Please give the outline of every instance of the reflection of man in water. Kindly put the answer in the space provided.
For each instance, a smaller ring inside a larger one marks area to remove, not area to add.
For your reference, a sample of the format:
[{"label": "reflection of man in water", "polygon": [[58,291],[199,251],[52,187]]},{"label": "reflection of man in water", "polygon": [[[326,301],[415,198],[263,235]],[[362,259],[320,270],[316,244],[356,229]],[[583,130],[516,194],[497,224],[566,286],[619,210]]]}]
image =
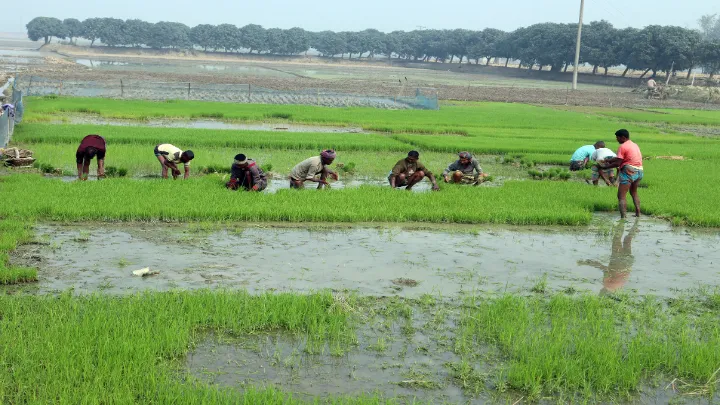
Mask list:
[{"label": "reflection of man in water", "polygon": [[577,263],[580,265],[588,265],[602,270],[604,274],[603,283],[603,287],[599,294],[614,293],[625,285],[632,270],[632,266],[634,262],[634,258],[631,247],[632,241],[638,230],[638,220],[636,220],[628,234],[623,238],[625,221],[619,221],[613,230],[613,237],[611,255],[609,262],[607,266],[595,260],[582,260]]}]

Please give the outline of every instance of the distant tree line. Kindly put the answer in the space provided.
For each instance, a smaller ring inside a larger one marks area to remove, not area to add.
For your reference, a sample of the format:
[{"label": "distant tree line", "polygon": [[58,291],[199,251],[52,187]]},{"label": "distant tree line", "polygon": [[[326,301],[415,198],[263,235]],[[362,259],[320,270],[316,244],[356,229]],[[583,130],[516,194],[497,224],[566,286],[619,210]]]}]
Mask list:
[{"label": "distant tree line", "polygon": [[[231,24],[212,25],[204,24],[192,27],[176,22],[151,23],[136,19],[90,18],[85,20],[38,17],[27,23],[28,37],[34,41],[43,39],[47,45],[53,37],[67,39],[72,43],[81,38],[89,39],[92,47],[97,40],[111,47],[139,47],[183,49],[198,48],[208,51],[263,53],[281,55],[296,55],[314,49],[325,57],[373,58],[378,55],[416,61],[483,63],[489,64],[492,59],[516,60],[520,60],[520,67],[542,69],[547,66],[552,71],[565,71],[573,64],[577,24],[541,23],[507,32],[490,28],[478,31],[464,29],[397,31],[384,33],[372,28],[357,32],[309,32],[300,28],[282,29],[274,28],[266,29],[259,25],[251,24],[239,28]],[[720,18],[714,15],[701,17],[699,31],[673,26],[650,25],[642,29],[631,28],[617,29],[605,20],[584,25],[581,52],[581,62],[593,65],[593,75],[602,69],[606,76],[610,67],[625,66],[624,77],[630,69],[643,71],[643,77],[648,73],[686,71],[689,78],[692,68],[701,67],[712,76],[720,71]]]}]

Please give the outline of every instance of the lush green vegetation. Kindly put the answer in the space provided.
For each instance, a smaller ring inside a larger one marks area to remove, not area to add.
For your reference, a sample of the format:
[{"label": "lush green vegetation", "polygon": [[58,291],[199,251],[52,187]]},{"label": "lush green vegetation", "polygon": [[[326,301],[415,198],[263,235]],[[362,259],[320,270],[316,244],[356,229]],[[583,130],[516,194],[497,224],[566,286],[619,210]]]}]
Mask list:
[{"label": "lush green vegetation", "polygon": [[463,103],[445,106],[440,111],[398,110],[381,110],[369,108],[330,108],[296,105],[264,105],[185,101],[164,102],[84,98],[56,98],[28,97],[25,118],[31,123],[38,118],[43,122],[50,116],[62,117],[64,113],[74,113],[93,114],[101,117],[140,120],[152,118],[209,118],[246,121],[278,120],[302,123],[352,125],[359,125],[366,129],[384,132],[437,133],[452,133],[465,134],[469,132],[491,133],[499,128],[524,130],[587,131],[597,134],[612,135],[617,128],[617,124],[592,114],[586,114],[527,105],[496,103]]},{"label": "lush green vegetation", "polygon": [[0,192],[8,197],[0,208],[0,215],[17,216],[50,220],[107,220],[143,221],[230,220],[264,221],[399,222],[411,221],[426,222],[537,224],[554,224],[575,225],[588,223],[594,210],[613,210],[615,203],[614,196],[603,189],[590,188],[583,184],[564,184],[559,188],[549,188],[536,182],[508,182],[502,187],[471,188],[444,184],[442,192],[417,194],[375,186],[321,192],[284,189],[272,194],[237,193],[226,190],[220,176],[212,175],[187,181],[116,179],[97,182],[81,182],[65,183],[60,180],[43,178],[37,175],[15,175],[0,183]]},{"label": "lush green vegetation", "polygon": [[[593,211],[613,211],[617,203],[613,189],[589,187],[583,183],[507,181],[500,187],[473,188],[444,185],[440,193],[412,194],[377,186],[325,192],[282,190],[274,194],[246,194],[229,192],[223,188],[222,177],[215,175],[184,182],[170,182],[129,179],[118,179],[85,183],[67,183],[34,175],[17,175],[0,182],[0,192],[7,196],[0,210],[0,215],[63,220],[243,220],[364,222],[369,221],[402,221],[474,223],[545,224],[587,224]],[[707,161],[675,161],[651,160],[646,163],[646,186],[641,192],[642,210],[645,214],[672,219],[675,223],[696,226],[720,226],[720,212],[714,203],[720,197],[712,176],[703,176],[691,182],[686,180],[699,173],[720,173],[720,163]],[[132,201],[127,201],[126,195],[136,196]]]},{"label": "lush green vegetation", "polygon": [[[698,292],[699,297],[688,297],[667,303],[652,297],[623,299],[619,302],[596,296],[571,297],[563,295],[527,297],[507,295],[491,300],[477,296],[466,298],[454,351],[463,356],[460,368],[472,387],[472,376],[477,374],[476,368],[485,366],[495,370],[490,377],[499,390],[507,389],[520,390],[532,401],[549,396],[561,402],[575,402],[579,398],[594,403],[605,398],[630,399],[639,386],[660,374],[667,380],[678,379],[700,383],[694,386],[678,387],[682,390],[712,397],[720,380],[717,370],[720,366],[720,324],[718,317],[720,294]],[[488,358],[488,344],[498,349],[500,358]]]},{"label": "lush green vegetation", "polygon": [[[57,114],[62,111],[91,112],[110,117],[140,118],[153,116],[183,118],[213,114],[234,119],[258,120],[286,117],[293,121],[315,123],[335,123],[382,127],[396,133],[388,135],[268,132],[70,125],[24,124],[17,128],[14,141],[35,151],[40,164],[74,172],[74,144],[86,133],[101,133],[109,141],[108,164],[125,169],[132,175],[156,174],[159,166],[149,151],[159,142],[170,142],[196,152],[195,168],[228,166],[236,153],[243,152],[272,167],[278,178],[284,178],[296,163],[326,147],[335,147],[339,153],[337,163],[354,164],[354,174],[383,181],[391,167],[409,149],[420,149],[425,164],[437,174],[453,160],[457,151],[468,150],[476,154],[505,154],[504,158],[481,156],[482,167],[503,180],[528,178],[527,169],[537,164],[566,164],[576,147],[602,139],[615,149],[613,132],[622,124],[594,114],[523,105],[495,103],[457,103],[436,111],[393,111],[356,108],[332,109],[304,106],[277,106],[184,102],[167,103],[73,98],[61,99],[32,98],[28,103],[28,117],[31,121],[33,114]],[[485,208],[477,213],[449,209],[454,205],[442,195],[412,197],[422,205],[395,199],[407,198],[380,190],[346,191],[349,203],[334,192],[321,198],[335,207],[331,215],[299,206],[292,209],[247,211],[241,215],[222,209],[206,216],[212,218],[356,221],[403,220],[466,222],[549,223],[585,223],[591,210],[613,210],[614,193],[609,190],[595,191],[575,182],[562,186],[555,183],[530,185],[509,181],[497,190],[485,187],[457,192],[469,194],[460,198],[475,201]],[[715,161],[718,140],[698,138],[677,133],[661,134],[648,127],[631,128],[633,138],[641,147],[645,157],[681,155],[696,160],[686,161],[647,160],[644,184],[648,186],[641,192],[642,212],[695,226],[720,226],[720,214],[711,202],[720,197],[710,181],[720,173],[720,168]],[[216,202],[231,198],[255,198],[226,196],[215,180],[199,183],[211,189],[199,198],[217,194]],[[124,192],[143,195],[148,184],[130,181],[118,185]],[[294,198],[281,193],[277,196],[261,196],[273,200],[262,202],[280,206]],[[184,214],[179,212],[165,217],[176,219],[203,219],[202,213]],[[113,212],[111,202],[106,213],[93,218],[115,218],[125,216]],[[158,209],[150,208],[137,219],[158,218]],[[399,203],[414,207],[400,215],[392,213]],[[61,190],[82,186],[57,184],[47,186]],[[525,203],[524,193],[531,193],[537,201]],[[204,186],[154,185],[153,187],[200,187]],[[104,189],[110,185],[91,185],[84,187]],[[27,207],[29,212],[45,212],[41,209]],[[29,195],[37,192],[23,190],[18,195]],[[74,206],[72,196],[68,196],[68,206]],[[649,114],[641,111],[632,111],[627,114]],[[401,133],[408,130],[419,132],[414,134]],[[28,178],[20,182],[41,181]],[[196,208],[188,212],[204,211]]]},{"label": "lush green vegetation", "polygon": [[[595,403],[635,400],[642,387],[678,378],[677,389],[710,398],[717,393],[720,358],[720,293],[705,290],[670,300],[616,295],[612,298],[567,294],[547,295],[541,284],[532,296],[467,296],[461,305],[426,296],[417,300],[340,297],[325,293],[306,295],[282,294],[251,295],[243,291],[147,293],[122,297],[61,295],[57,296],[0,295],[0,331],[0,356],[0,382],[0,403],[240,403],[300,404],[305,402],[273,387],[220,388],[197,379],[185,370],[184,356],[208,336],[228,336],[238,340],[266,332],[286,334],[298,339],[308,354],[346,355],[367,347],[380,361],[401,362],[403,358],[382,358],[393,339],[408,339],[407,347],[417,351],[436,349],[454,359],[445,365],[448,379],[470,397],[483,393],[503,398]],[[33,173],[0,176],[0,285],[35,280],[38,271],[10,265],[10,251],[31,238],[30,224],[36,221],[168,221],[403,222],[541,224],[579,225],[590,223],[594,211],[615,211],[617,203],[614,188],[588,186],[571,175],[569,181],[529,181],[528,171],[548,171],[567,178],[566,169],[535,167],[540,164],[566,164],[576,147],[604,138],[614,148],[613,133],[621,124],[598,116],[520,105],[483,103],[453,106],[439,111],[393,111],[192,103],[162,103],[75,99],[60,100],[30,99],[28,118],[55,116],[61,108],[96,108],[101,115],[165,114],[185,118],[221,109],[224,117],[258,120],[285,115],[301,122],[329,122],[386,128],[389,135],[223,131],[25,123],[17,127],[13,141],[34,151],[40,167],[75,172],[75,147],[84,134],[101,133],[108,141],[107,164],[136,176],[160,171],[151,151],[156,143],[167,142],[196,150],[193,174],[202,167],[227,166],[240,151],[272,167],[281,183],[294,164],[328,147],[338,148],[338,160],[358,175],[383,181],[393,164],[413,148],[421,149],[423,162],[438,174],[462,148],[477,154],[484,169],[500,179],[494,186],[467,187],[443,184],[439,193],[410,193],[379,186],[320,191],[282,189],[274,193],[241,193],[225,190],[223,174],[195,175],[185,182],[117,177],[87,182],[67,182]],[[641,197],[643,213],[693,226],[720,227],[717,141],[678,134],[660,134],[642,126],[632,134],[647,157]],[[321,402],[361,405],[387,403],[376,395],[317,399]],[[427,391],[438,388],[442,383],[417,372],[402,382]],[[424,310],[430,315],[421,339],[415,339]],[[379,324],[370,338],[358,330],[372,322]],[[657,155],[684,155],[691,160],[652,159]]]},{"label": "lush green vegetation", "polygon": [[[434,346],[433,360],[454,351],[459,359],[447,364],[449,382],[463,389],[469,399],[480,394],[514,402],[521,396],[532,402],[542,399],[564,402],[596,403],[634,400],[642,390],[677,379],[676,387],[681,393],[712,399],[719,383],[720,341],[720,294],[716,291],[695,291],[671,300],[623,295],[614,297],[536,293],[528,297],[513,295],[467,296],[461,306],[426,295],[417,300],[346,297],[323,292],[308,295],[284,294],[251,295],[243,291],[147,293],[118,297],[64,293],[58,296],[0,295],[0,329],[14,332],[0,334],[0,362],[13,366],[0,368],[0,401],[4,403],[51,402],[74,403],[154,402],[165,403],[305,403],[275,389],[248,385],[241,390],[210,385],[192,376],[185,367],[185,356],[210,336],[239,343],[263,333],[284,334],[294,339],[309,357],[323,352],[335,357],[367,350],[381,362],[392,364],[403,360],[385,352],[394,340],[404,340],[411,351]],[[379,404],[387,402],[378,396],[351,398],[325,398],[318,401],[342,404]],[[415,385],[420,395],[448,382],[426,378]],[[434,371],[424,370],[429,378]]]},{"label": "lush green vegetation", "polygon": [[172,143],[182,148],[225,148],[288,149],[314,149],[321,150],[330,148],[340,150],[395,151],[408,151],[408,145],[385,136],[373,134],[290,133],[261,131],[239,131],[195,129],[78,125],[24,124],[16,137],[16,142],[61,144],[78,144],[78,134],[101,134],[106,140],[109,146],[129,144],[134,145],[147,145],[150,149],[150,155],[155,145],[163,143]]},{"label": "lush green vegetation", "polygon": [[[333,355],[341,355],[353,347],[356,337],[347,313],[329,293],[302,296],[289,294],[269,294],[254,296],[244,292],[181,292],[161,294],[149,293],[123,297],[112,297],[97,295],[75,297],[67,293],[60,296],[0,296],[0,362],[9,366],[0,368],[0,403],[269,403],[284,404],[285,395],[273,389],[248,389],[241,392],[210,387],[196,381],[182,370],[184,358],[190,348],[209,333],[240,336],[266,331],[283,331],[307,342],[306,350],[313,353],[329,349]],[[338,399],[336,403],[373,404],[378,399]]]},{"label": "lush green vegetation", "polygon": [[[432,135],[420,136],[399,134],[392,136],[399,141],[409,143],[422,150],[444,151],[450,153],[461,150],[467,150],[485,154],[556,154],[565,158],[565,162],[569,162],[570,156],[580,146],[595,143],[595,138],[584,138],[577,136],[573,139],[556,138],[551,134],[538,136],[534,138],[522,138],[513,136],[509,138],[501,136],[490,137],[478,136],[448,136]],[[693,138],[686,136],[681,139],[674,137],[666,141],[655,139],[646,139],[642,136],[632,136],[633,140],[640,145],[644,157],[651,157],[677,155],[691,158],[704,159],[711,159],[716,154],[715,150],[720,144],[720,140]],[[617,144],[613,135],[604,137],[609,148],[617,149]]]},{"label": "lush green vegetation", "polygon": [[680,124],[710,125],[715,126],[720,125],[720,111],[714,110],[709,111],[695,110],[665,109],[654,109],[642,111],[635,110],[597,109],[597,112],[608,116],[617,117],[629,121],[655,123]]},{"label": "lush green vegetation", "polygon": [[9,263],[9,253],[18,246],[16,245],[29,241],[32,235],[30,224],[24,221],[5,219],[0,214],[0,285],[5,284],[13,284],[33,281],[37,280],[37,270],[30,268],[14,266]]},{"label": "lush green vegetation", "polygon": [[[219,167],[228,171],[236,153],[243,153],[259,162],[263,166],[271,165],[277,181],[284,181],[294,166],[305,159],[319,154],[320,149],[265,149],[195,148],[196,157],[191,165],[193,175],[201,172],[204,167]],[[338,157],[333,165],[336,169],[339,164],[355,163],[354,177],[367,177],[384,182],[390,170],[398,161],[406,156],[406,151],[390,152],[374,152],[338,150]],[[130,176],[160,175],[160,166],[152,151],[154,146],[121,144],[113,146],[107,157],[107,164],[127,169]],[[45,172],[52,173],[58,168],[68,175],[76,175],[75,148],[71,146],[61,147],[50,143],[30,144],[21,145],[34,150],[39,165],[45,165]],[[518,178],[524,176],[524,172],[507,165],[498,164],[502,160],[492,156],[480,157],[482,168],[493,174],[511,178]],[[456,159],[454,155],[442,152],[422,152],[421,160],[438,174],[450,163]],[[94,174],[95,162],[89,173]],[[343,179],[346,175],[341,171]]]}]

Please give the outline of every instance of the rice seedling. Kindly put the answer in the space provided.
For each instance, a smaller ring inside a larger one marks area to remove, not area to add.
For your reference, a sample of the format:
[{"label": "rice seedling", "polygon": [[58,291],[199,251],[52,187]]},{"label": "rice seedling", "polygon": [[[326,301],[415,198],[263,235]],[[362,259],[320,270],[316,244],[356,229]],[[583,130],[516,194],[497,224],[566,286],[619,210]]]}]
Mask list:
[{"label": "rice seedling", "polygon": [[[539,183],[521,182],[506,182],[502,188],[453,187],[447,186],[439,193],[421,193],[398,192],[387,187],[369,186],[324,192],[283,189],[273,194],[232,193],[224,188],[222,178],[210,176],[182,182],[117,179],[100,182],[65,182],[40,177],[36,175],[14,175],[0,183],[0,192],[8,197],[0,208],[0,215],[20,215],[24,217],[73,221],[92,220],[155,221],[224,221],[229,220],[306,222],[310,221],[353,222],[400,221],[464,223],[555,224],[571,225],[585,224],[590,221],[593,209],[614,209],[615,203],[614,195],[581,184],[570,184],[548,188]],[[471,199],[480,205],[493,208],[478,211],[475,206],[456,205],[457,201]],[[183,195],[182,200],[168,199],[167,195]],[[335,207],[329,210],[317,209],[317,207]],[[400,211],[392,207],[407,207]],[[135,197],[131,200],[127,199],[128,194]]]},{"label": "rice seedling", "polygon": [[380,151],[407,151],[412,148],[407,144],[382,135],[372,134],[297,133],[258,131],[231,131],[223,130],[112,126],[78,125],[23,124],[14,135],[14,141],[24,143],[49,143],[55,145],[67,144],[72,145],[78,144],[85,134],[101,134],[106,140],[109,146],[126,144],[133,145],[147,145],[151,150],[156,145],[162,143],[172,143],[185,148],[228,148],[285,149],[321,149]]},{"label": "rice seedling", "polygon": [[[91,113],[110,118],[135,119],[144,117],[159,118],[189,118],[207,115],[221,116],[225,120],[259,121],[268,120],[289,120],[293,122],[335,125],[357,125],[382,132],[397,133],[422,133],[472,135],[474,131],[484,128],[517,128],[558,132],[558,122],[562,122],[563,130],[576,131],[592,128],[599,133],[613,133],[618,123],[595,115],[520,104],[492,103],[470,103],[463,105],[443,105],[440,111],[402,110],[380,110],[369,108],[330,108],[296,105],[275,106],[213,102],[200,102],[179,100],[173,103],[149,101],[62,97],[57,99],[48,99],[31,97],[27,99],[26,117],[31,121],[34,114]],[[269,107],[275,111],[268,112]]]},{"label": "rice seedling", "polygon": [[12,284],[35,281],[37,280],[37,270],[32,268],[22,267],[11,265],[9,255],[18,245],[29,241],[32,237],[29,222],[5,219],[0,215],[0,285],[7,284]]},{"label": "rice seedling", "polygon": [[[464,306],[455,350],[468,362],[479,359],[485,345],[497,347],[504,362],[494,373],[499,385],[518,391],[534,401],[546,396],[596,402],[603,399],[632,399],[642,385],[658,375],[678,376],[677,384],[685,380],[683,387],[712,396],[717,385],[716,371],[720,361],[720,352],[714,349],[720,344],[720,324],[715,311],[683,312],[651,297],[629,298],[620,302],[602,297],[583,295],[573,297],[557,293],[549,298],[505,295],[494,299],[484,299],[474,296],[468,298]],[[471,371],[466,367],[455,366],[459,374],[465,368],[467,375]],[[697,299],[683,298],[691,307]]]},{"label": "rice seedling", "polygon": [[111,166],[107,166],[106,168],[105,166],[105,175],[108,177],[123,177],[127,176],[128,172],[127,168]]},{"label": "rice seedling", "polygon": [[570,179],[572,175],[569,170],[556,167],[545,170],[538,170],[532,169],[528,171],[528,175],[532,178],[538,180],[546,179],[555,180],[562,180],[566,181]]},{"label": "rice seedling", "polygon": [[[86,402],[235,403],[304,403],[276,390],[249,387],[241,392],[207,385],[195,380],[180,368],[185,354],[210,331],[239,336],[265,331],[280,331],[304,340],[315,352],[328,345],[344,353],[355,344],[355,332],[347,313],[336,307],[331,293],[320,293],[308,295],[278,294],[251,295],[245,292],[201,292],[149,293],[120,297],[111,297],[99,295],[77,296],[67,293],[57,296],[0,296],[0,326],[14,332],[0,334],[0,362],[14,366],[0,368],[0,403],[49,402],[76,403]],[[384,402],[377,398],[360,396],[355,398],[336,398],[328,402],[366,404]]]},{"label": "rice seedling", "polygon": [[716,126],[720,125],[720,116],[717,111],[688,110],[676,109],[650,109],[645,111],[633,110],[625,110],[593,109],[599,113],[606,116],[621,118],[628,121],[655,123],[680,124],[686,124],[709,125]]}]

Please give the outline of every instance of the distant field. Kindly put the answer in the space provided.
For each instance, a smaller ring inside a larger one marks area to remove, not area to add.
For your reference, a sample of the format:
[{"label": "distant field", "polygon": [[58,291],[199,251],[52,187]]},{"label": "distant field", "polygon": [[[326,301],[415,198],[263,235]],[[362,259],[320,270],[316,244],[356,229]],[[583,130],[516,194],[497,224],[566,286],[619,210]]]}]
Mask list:
[{"label": "distant field", "polygon": [[634,122],[660,123],[675,124],[690,124],[699,125],[720,126],[720,111],[716,110],[706,110],[659,109],[637,110],[594,108],[590,108],[591,111],[607,116],[615,117]]}]

